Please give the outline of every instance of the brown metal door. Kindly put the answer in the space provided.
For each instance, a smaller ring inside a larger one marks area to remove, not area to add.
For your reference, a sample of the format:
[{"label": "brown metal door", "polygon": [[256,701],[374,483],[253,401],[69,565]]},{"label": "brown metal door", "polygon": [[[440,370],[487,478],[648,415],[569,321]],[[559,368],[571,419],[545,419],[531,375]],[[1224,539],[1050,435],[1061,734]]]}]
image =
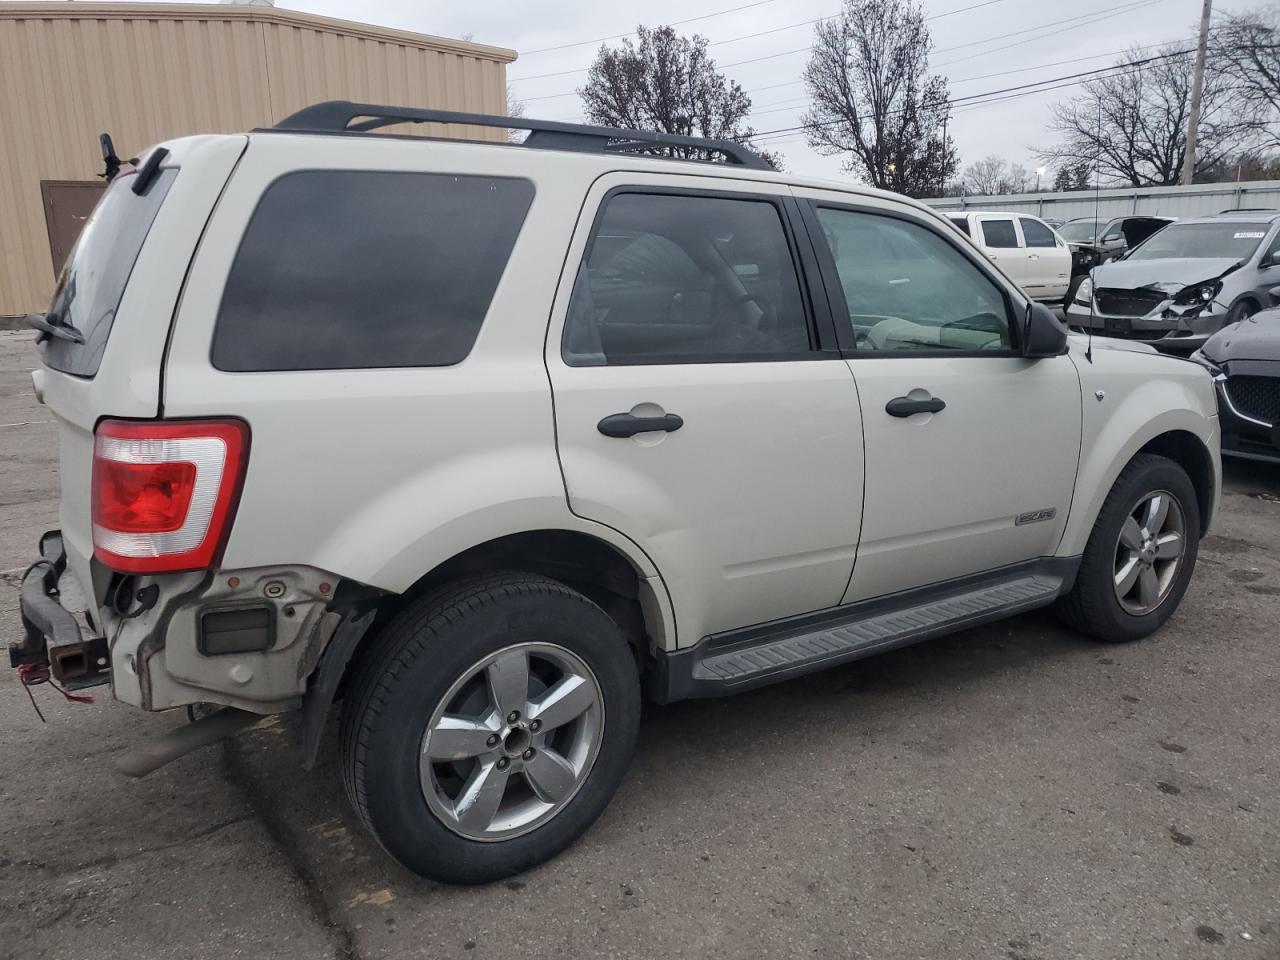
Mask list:
[{"label": "brown metal door", "polygon": [[105,189],[105,183],[98,181],[40,181],[52,262],[55,277],[59,274],[89,216]]}]

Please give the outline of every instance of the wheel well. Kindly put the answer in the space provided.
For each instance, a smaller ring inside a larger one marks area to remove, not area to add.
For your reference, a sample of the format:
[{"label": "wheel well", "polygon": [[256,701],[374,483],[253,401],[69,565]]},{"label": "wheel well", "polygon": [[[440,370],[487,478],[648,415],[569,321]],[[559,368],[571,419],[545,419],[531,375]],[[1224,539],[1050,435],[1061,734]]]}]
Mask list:
[{"label": "wheel well", "polygon": [[503,569],[538,573],[559,581],[582,593],[602,608],[617,623],[635,652],[639,666],[644,667],[652,643],[660,634],[659,625],[646,623],[640,599],[640,575],[627,558],[610,545],[588,534],[559,530],[543,530],[513,534],[473,547],[446,561],[422,577],[391,603],[382,605],[378,620],[386,620],[406,600],[465,574]]},{"label": "wheel well", "polygon": [[1185,431],[1172,431],[1153,438],[1138,452],[1157,454],[1178,463],[1187,473],[1196,491],[1200,517],[1200,529],[1202,534],[1208,530],[1212,517],[1214,497],[1214,476],[1212,456],[1201,440],[1193,434]]}]

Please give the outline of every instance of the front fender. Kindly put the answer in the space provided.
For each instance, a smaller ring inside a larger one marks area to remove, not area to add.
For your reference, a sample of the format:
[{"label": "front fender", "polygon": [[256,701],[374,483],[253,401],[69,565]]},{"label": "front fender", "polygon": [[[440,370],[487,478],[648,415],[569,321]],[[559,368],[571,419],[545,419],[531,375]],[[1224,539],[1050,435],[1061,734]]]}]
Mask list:
[{"label": "front fender", "polygon": [[1057,552],[1059,556],[1077,556],[1083,553],[1096,518],[1121,471],[1143,447],[1164,434],[1180,432],[1192,435],[1204,445],[1213,463],[1215,513],[1221,484],[1221,467],[1216,406],[1211,379],[1205,371],[1188,361],[1148,354],[1096,349],[1093,365],[1075,356],[1082,377],[1083,393],[1082,452],[1071,512]]}]

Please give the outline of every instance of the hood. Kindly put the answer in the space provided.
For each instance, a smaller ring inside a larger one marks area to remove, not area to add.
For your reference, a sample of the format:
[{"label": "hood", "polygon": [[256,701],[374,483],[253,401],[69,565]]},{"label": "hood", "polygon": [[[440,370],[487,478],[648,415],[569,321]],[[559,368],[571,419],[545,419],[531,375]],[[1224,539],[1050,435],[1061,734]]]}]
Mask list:
[{"label": "hood", "polygon": [[1140,353],[1160,353],[1157,349],[1149,343],[1141,341],[1101,336],[1094,334],[1091,339],[1087,334],[1073,333],[1068,333],[1068,341],[1073,351],[1081,355],[1085,354],[1091,343],[1093,350],[1101,349]]},{"label": "hood", "polygon": [[1280,308],[1260,312],[1245,320],[1230,325],[1215,333],[1202,347],[1203,355],[1218,364],[1236,360],[1280,361]]},{"label": "hood", "polygon": [[1094,269],[1092,275],[1095,287],[1134,289],[1154,285],[1158,286],[1167,284],[1172,288],[1169,293],[1175,293],[1184,287],[1217,278],[1235,266],[1240,261],[1230,258],[1172,258],[1155,260],[1123,260],[1110,262]]}]

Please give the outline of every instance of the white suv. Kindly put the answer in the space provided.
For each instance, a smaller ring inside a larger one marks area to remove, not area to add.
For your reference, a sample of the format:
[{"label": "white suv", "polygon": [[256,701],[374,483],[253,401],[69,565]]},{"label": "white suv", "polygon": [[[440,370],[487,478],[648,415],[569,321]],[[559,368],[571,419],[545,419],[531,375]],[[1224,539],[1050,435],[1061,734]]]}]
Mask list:
[{"label": "white suv", "polygon": [[[732,693],[1052,603],[1081,631],[1107,641],[1129,641],[1158,629],[1180,602],[1219,495],[1218,425],[1211,379],[1200,366],[1144,350],[1076,342],[936,213],[899,195],[778,174],[739,145],[533,121],[327,102],[250,135],[189,137],[159,146],[109,187],[64,271],[50,311],[29,321],[42,332],[36,386],[60,424],[61,522],[21,585],[26,638],[10,652],[28,680],[48,670],[71,687],[109,679],[116,699],[152,712],[203,703],[227,707],[123,759],[138,774],[255,716],[299,709],[305,764],[313,762],[331,705],[340,703],[342,764],[351,801],[382,846],[413,871],[448,881],[483,882],[527,868],[563,850],[601,814],[629,764],[643,692],[659,702]],[[374,126],[419,121],[530,129],[524,145],[378,136]]]}]

